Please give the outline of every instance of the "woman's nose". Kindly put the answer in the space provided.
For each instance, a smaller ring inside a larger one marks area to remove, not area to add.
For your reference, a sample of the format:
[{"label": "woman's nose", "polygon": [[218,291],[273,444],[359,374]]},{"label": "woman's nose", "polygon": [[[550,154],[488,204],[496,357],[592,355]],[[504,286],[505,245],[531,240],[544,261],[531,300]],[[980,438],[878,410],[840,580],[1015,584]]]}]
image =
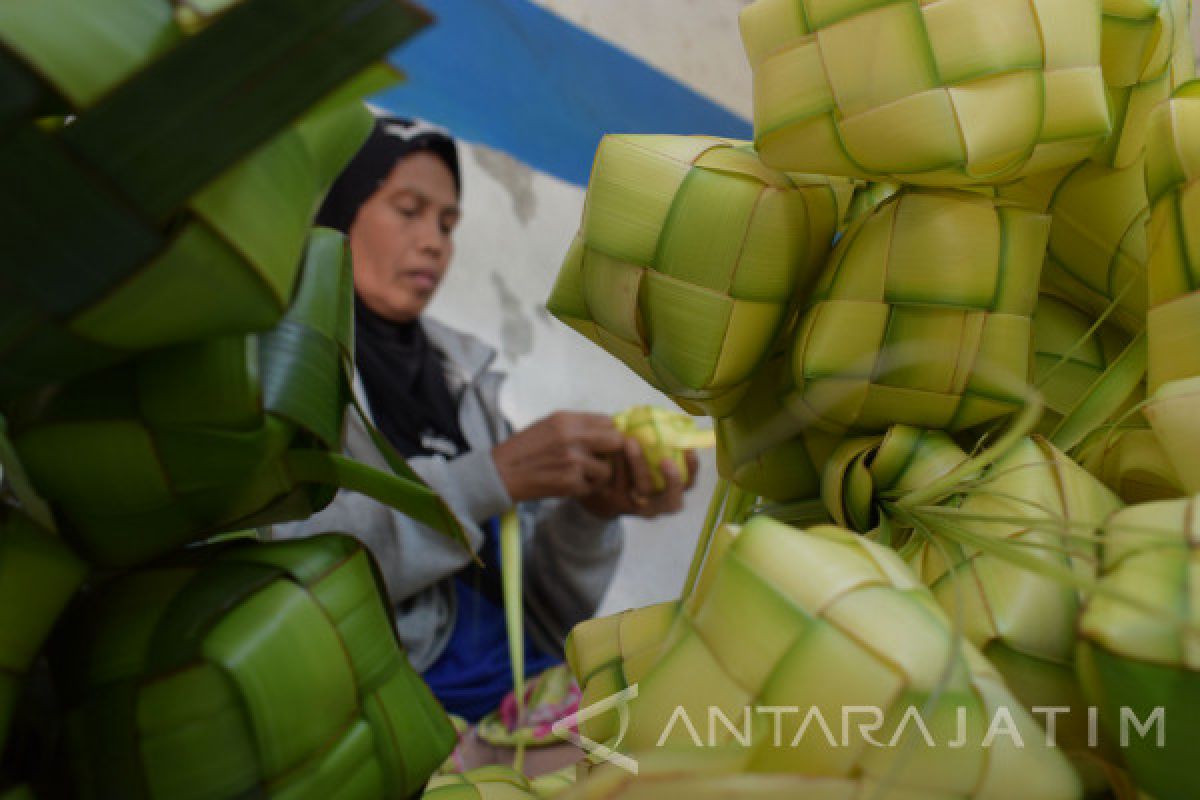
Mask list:
[{"label": "woman's nose", "polygon": [[424,217],[419,226],[419,242],[422,249],[432,253],[440,254],[445,246],[445,236],[436,217]]}]

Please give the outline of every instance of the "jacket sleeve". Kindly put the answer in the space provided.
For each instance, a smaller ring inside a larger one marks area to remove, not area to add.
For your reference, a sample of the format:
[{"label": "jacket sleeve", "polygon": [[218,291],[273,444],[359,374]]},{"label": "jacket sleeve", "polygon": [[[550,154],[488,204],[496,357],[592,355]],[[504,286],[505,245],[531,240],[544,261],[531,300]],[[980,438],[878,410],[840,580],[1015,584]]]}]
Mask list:
[{"label": "jacket sleeve", "polygon": [[[470,553],[458,542],[360,493],[341,489],[326,508],[305,520],[273,526],[271,537],[276,539],[298,538],[325,531],[344,532],[355,536],[371,550],[379,565],[392,603],[398,603],[464,568],[485,540],[480,523],[510,507],[511,502],[488,450],[469,452],[456,458],[430,457],[410,458],[408,463],[447,503],[461,522],[469,540]],[[347,420],[345,449],[348,456],[385,471],[388,467],[356,417]]]},{"label": "jacket sleeve", "polygon": [[597,517],[571,499],[554,499],[539,503],[532,515],[533,531],[526,539],[524,558],[527,616],[531,631],[543,648],[561,654],[566,636],[574,626],[594,615],[612,579],[623,545],[624,532],[618,520],[608,520]]}]

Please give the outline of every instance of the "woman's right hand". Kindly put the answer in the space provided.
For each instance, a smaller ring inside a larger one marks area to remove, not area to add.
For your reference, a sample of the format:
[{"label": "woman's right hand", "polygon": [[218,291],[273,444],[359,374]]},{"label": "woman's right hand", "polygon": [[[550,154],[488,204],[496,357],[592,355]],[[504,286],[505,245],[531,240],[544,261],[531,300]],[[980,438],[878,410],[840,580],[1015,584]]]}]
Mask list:
[{"label": "woman's right hand", "polygon": [[500,476],[513,502],[553,497],[584,497],[609,484],[613,477],[611,456],[624,452],[626,438],[615,426],[611,417],[603,414],[564,411],[555,413],[514,434],[492,450],[492,456]]}]

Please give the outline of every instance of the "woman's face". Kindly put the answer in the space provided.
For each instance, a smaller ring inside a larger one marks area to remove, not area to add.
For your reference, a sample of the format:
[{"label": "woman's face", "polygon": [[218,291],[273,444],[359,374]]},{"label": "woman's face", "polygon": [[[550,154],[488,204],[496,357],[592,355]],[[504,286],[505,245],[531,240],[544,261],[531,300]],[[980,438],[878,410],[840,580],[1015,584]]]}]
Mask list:
[{"label": "woman's face", "polygon": [[428,151],[417,151],[400,159],[376,192],[361,206],[349,231],[355,287],[360,298],[372,312],[397,323],[416,320],[431,300],[445,273],[453,253],[452,234],[460,216],[457,191],[452,173],[443,160]]}]

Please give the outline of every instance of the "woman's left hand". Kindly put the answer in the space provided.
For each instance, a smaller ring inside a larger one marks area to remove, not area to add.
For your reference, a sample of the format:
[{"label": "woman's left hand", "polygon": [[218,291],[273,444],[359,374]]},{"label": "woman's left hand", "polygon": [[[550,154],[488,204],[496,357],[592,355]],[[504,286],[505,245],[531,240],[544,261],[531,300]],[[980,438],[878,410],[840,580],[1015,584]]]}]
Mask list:
[{"label": "woman's left hand", "polygon": [[597,516],[611,518],[621,515],[631,515],[647,518],[679,512],[683,505],[683,494],[694,486],[698,469],[698,458],[693,450],[684,451],[688,477],[685,481],[678,468],[670,459],[663,459],[660,466],[665,485],[661,491],[655,491],[653,479],[639,442],[631,437],[626,437],[623,453],[613,455],[613,473],[610,481],[578,499],[585,509]]}]

